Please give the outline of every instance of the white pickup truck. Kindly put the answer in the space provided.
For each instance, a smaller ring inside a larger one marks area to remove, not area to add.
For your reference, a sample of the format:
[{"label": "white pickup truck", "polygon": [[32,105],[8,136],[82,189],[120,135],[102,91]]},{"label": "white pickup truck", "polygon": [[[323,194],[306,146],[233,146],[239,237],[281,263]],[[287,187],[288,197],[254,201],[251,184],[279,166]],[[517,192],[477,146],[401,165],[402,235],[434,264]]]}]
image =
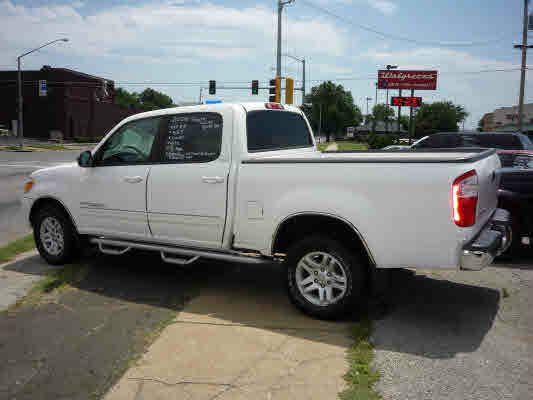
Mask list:
[{"label": "white pickup truck", "polygon": [[481,269],[509,245],[508,214],[496,208],[500,161],[493,150],[474,149],[386,152],[322,153],[317,150],[308,121],[299,109],[274,103],[246,103],[205,105],[167,109],[134,115],[121,122],[91,151],[83,152],[77,162],[36,171],[26,184],[23,200],[41,256],[53,264],[65,263],[75,255],[82,243],[92,242],[104,253],[119,255],[133,249],[158,251],[165,262],[189,265],[200,257],[246,263],[285,261],[289,294],[296,305],[308,313],[321,318],[334,318],[361,302],[376,269],[407,267]]}]

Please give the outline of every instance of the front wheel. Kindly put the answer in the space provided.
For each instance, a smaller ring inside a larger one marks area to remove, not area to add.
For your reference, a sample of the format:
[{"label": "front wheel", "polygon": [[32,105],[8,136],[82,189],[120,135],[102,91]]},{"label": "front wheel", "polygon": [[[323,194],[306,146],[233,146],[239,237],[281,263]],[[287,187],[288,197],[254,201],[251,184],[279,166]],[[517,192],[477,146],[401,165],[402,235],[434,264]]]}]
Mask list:
[{"label": "front wheel", "polygon": [[337,318],[361,306],[365,279],[365,266],[358,253],[349,250],[339,242],[333,239],[317,235],[302,239],[289,248],[286,262],[287,266],[288,290],[290,298],[296,306],[309,315],[323,319],[330,319]]},{"label": "front wheel", "polygon": [[70,261],[77,252],[77,234],[69,218],[65,212],[57,207],[49,206],[38,211],[35,219],[33,228],[34,232],[34,237],[39,253],[49,264],[56,265],[61,265]]}]

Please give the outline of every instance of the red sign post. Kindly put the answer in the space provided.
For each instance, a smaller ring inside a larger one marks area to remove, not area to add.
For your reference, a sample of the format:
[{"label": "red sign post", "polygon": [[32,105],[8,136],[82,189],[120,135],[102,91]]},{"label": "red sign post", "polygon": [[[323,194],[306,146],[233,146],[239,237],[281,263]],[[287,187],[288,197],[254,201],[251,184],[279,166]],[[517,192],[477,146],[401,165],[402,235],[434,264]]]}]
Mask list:
[{"label": "red sign post", "polygon": [[378,70],[378,89],[401,89],[424,90],[436,90],[437,84],[438,71],[401,70]]}]

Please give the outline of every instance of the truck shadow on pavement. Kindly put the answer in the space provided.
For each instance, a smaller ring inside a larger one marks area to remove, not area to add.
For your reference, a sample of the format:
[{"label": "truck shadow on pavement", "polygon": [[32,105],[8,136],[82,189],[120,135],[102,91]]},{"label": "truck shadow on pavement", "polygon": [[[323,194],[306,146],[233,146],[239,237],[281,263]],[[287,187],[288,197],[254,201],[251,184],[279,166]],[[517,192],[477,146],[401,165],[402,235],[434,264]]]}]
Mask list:
[{"label": "truck shadow on pavement", "polygon": [[[284,271],[282,265],[259,266],[241,265],[207,261],[199,262],[186,269],[163,263],[153,254],[133,253],[122,257],[98,256],[81,261],[88,266],[88,273],[82,281],[74,284],[76,289],[121,303],[145,305],[179,311],[186,307],[174,323],[220,324],[239,325],[282,332],[311,340],[346,346],[345,338],[355,317],[340,321],[321,321],[310,318],[301,313],[290,303],[286,292]],[[464,284],[442,279],[437,275],[416,275],[406,270],[393,274],[392,289],[384,305],[369,305],[368,314],[374,321],[375,331],[373,337],[375,348],[410,353],[432,358],[449,358],[460,352],[471,352],[477,349],[492,325],[500,305],[500,293],[495,289]],[[34,262],[22,261],[5,268],[31,274],[41,274],[43,269],[34,265],[43,262],[36,256]],[[76,312],[83,313],[82,304]]]},{"label": "truck shadow on pavement", "polygon": [[399,271],[393,275],[393,290],[388,302],[390,310],[374,322],[373,342],[377,349],[413,354],[429,358],[444,359],[453,357],[458,353],[468,353],[478,349],[494,322],[500,307],[500,292],[491,288],[460,283],[440,278],[437,273],[425,275],[414,274],[409,271]]}]

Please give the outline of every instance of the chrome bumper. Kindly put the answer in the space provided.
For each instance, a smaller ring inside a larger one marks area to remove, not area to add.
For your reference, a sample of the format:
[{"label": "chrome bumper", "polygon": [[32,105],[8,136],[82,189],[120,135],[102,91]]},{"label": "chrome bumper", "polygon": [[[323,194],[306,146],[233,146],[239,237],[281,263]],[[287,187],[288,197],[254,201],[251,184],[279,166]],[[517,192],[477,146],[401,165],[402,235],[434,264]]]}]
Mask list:
[{"label": "chrome bumper", "polygon": [[476,237],[470,242],[463,247],[460,262],[460,268],[463,270],[473,270],[477,271],[482,269],[491,263],[499,255],[506,251],[510,245],[512,238],[510,226],[510,214],[507,210],[501,209],[496,209],[491,219]]}]

